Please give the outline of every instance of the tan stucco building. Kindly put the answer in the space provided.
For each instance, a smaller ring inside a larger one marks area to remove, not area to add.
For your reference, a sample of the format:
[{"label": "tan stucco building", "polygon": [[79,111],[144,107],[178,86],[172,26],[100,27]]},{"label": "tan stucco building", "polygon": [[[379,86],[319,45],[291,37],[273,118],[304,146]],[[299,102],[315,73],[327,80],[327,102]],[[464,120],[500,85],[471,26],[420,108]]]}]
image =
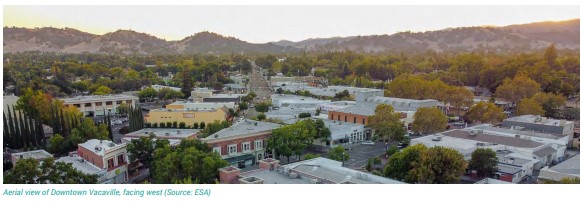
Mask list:
[{"label": "tan stucco building", "polygon": [[144,121],[150,123],[160,123],[173,122],[175,121],[179,123],[182,122],[186,123],[186,125],[191,126],[195,123],[205,122],[206,124],[214,122],[216,120],[221,121],[226,120],[227,114],[225,108],[217,108],[215,109],[202,109],[198,110],[184,109],[157,109],[151,110],[148,114],[144,116]]}]

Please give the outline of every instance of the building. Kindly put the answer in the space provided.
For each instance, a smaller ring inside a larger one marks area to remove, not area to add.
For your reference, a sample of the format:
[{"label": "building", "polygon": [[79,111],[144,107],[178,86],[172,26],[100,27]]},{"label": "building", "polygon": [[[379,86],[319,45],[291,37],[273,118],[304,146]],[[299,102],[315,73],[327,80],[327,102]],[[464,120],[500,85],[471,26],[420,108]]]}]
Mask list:
[{"label": "building", "polygon": [[336,102],[331,102],[319,104],[317,107],[319,109],[324,112],[333,111],[339,111],[345,108],[356,105],[356,102],[354,101],[334,101]]},{"label": "building", "polygon": [[213,91],[207,88],[196,88],[191,92],[191,96],[187,99],[194,103],[199,103],[203,102],[208,103],[240,103],[241,99],[241,97],[247,95],[245,94],[231,94],[233,93],[225,94],[214,94]]},{"label": "building", "polygon": [[138,103],[138,97],[122,94],[116,94],[114,95],[103,95],[81,96],[77,96],[79,97],[61,99],[64,103],[65,106],[72,106],[76,107],[86,116],[101,116],[105,114],[105,112],[115,114],[117,113],[117,107],[123,103],[130,105],[134,105]]},{"label": "building", "polygon": [[205,138],[200,140],[210,145],[216,153],[220,154],[220,156],[234,166],[243,167],[256,164],[258,160],[264,159],[266,155],[265,148],[266,139],[270,137],[272,130],[279,127],[281,125],[273,123],[248,120],[244,120],[235,124],[228,128],[219,131]]},{"label": "building", "polygon": [[271,100],[273,108],[280,108],[285,107],[294,109],[301,108],[307,108],[315,110],[320,104],[329,103],[331,102],[329,101],[316,99],[309,97],[295,95],[277,94],[272,94],[271,96]]},{"label": "building", "polygon": [[103,183],[112,184],[117,184],[126,182],[128,179],[128,164],[127,149],[126,151],[127,144],[123,143],[119,144],[112,143],[114,142],[107,140],[92,139],[78,145],[77,154],[81,159],[83,159],[81,163],[87,162],[95,166],[99,169],[105,170]]},{"label": "building", "polygon": [[155,85],[151,85],[151,89],[152,88],[157,91],[161,91],[159,90],[166,88],[176,91],[181,92],[181,88],[178,87],[174,87],[161,85],[153,84]]},{"label": "building", "polygon": [[522,138],[499,135],[480,129],[456,129],[417,138],[411,140],[411,145],[419,144],[423,144],[429,147],[440,146],[454,149],[461,153],[465,159],[470,159],[472,152],[478,148],[489,148],[497,152],[506,152],[508,157],[516,157],[531,160],[538,160],[534,164],[534,169],[540,169],[542,166],[551,164],[557,154],[557,150],[553,149],[549,143],[542,143]]},{"label": "building", "polygon": [[237,93],[245,93],[247,91],[246,87],[242,86],[243,85],[236,83],[232,83],[234,84],[224,84],[224,86],[223,91],[227,91]]},{"label": "building", "polygon": [[542,182],[545,181],[559,181],[565,178],[580,178],[580,158],[579,154],[578,154],[554,166],[550,167],[543,167],[540,171],[538,178],[538,180]]},{"label": "building", "polygon": [[53,155],[44,150],[35,150],[33,151],[28,151],[16,153],[12,153],[11,156],[11,161],[13,165],[16,165],[17,161],[23,159],[27,159],[31,158],[36,160],[38,161],[42,161],[45,159],[53,157]]},{"label": "building", "polygon": [[553,119],[548,118],[537,115],[523,115],[519,116],[513,117],[503,120],[502,125],[504,127],[522,127],[527,130],[535,131],[539,132],[548,133],[560,134],[568,136],[568,140],[569,142],[573,140],[574,126],[574,122],[570,121]]},{"label": "building", "polygon": [[155,139],[166,139],[170,141],[170,145],[174,145],[179,144],[180,141],[183,140],[197,139],[197,135],[202,130],[198,129],[184,129],[162,128],[147,128],[129,133],[124,135],[122,139],[122,143],[127,143],[134,139],[138,139],[142,137],[148,137],[151,135],[155,135]]},{"label": "building", "polygon": [[103,168],[100,168],[86,160],[80,157],[77,153],[78,152],[73,152],[66,156],[62,157],[54,161],[57,162],[61,162],[69,164],[71,164],[72,167],[81,172],[88,175],[96,175],[98,183],[105,184],[111,184],[112,180],[107,178],[107,173],[108,173],[107,169]]},{"label": "building", "polygon": [[297,122],[299,119],[299,115],[302,113],[309,113],[312,117],[315,113],[315,109],[306,108],[301,108],[293,109],[286,107],[284,108],[280,108],[275,110],[271,110],[265,113],[266,117],[272,119],[278,119],[282,121],[286,124],[291,124]]},{"label": "building", "polygon": [[509,182],[504,181],[491,178],[487,178],[483,179],[473,184],[514,184]]},{"label": "building", "polygon": [[480,129],[484,130],[489,133],[499,135],[512,137],[525,139],[530,140],[544,144],[549,144],[552,148],[556,150],[555,161],[559,161],[565,158],[566,151],[568,142],[568,136],[560,134],[546,133],[537,132],[526,130],[519,126],[508,128],[493,127],[487,124],[476,125],[468,129]]},{"label": "building", "polygon": [[278,160],[268,158],[259,161],[259,169],[257,169],[241,173],[240,169],[232,167],[223,168],[219,170],[220,182],[224,184],[405,184],[405,183],[395,180],[343,167],[341,162],[320,157],[281,166]]},{"label": "building", "polygon": [[175,122],[179,123],[184,122],[186,125],[191,126],[195,123],[199,123],[203,122],[207,123],[211,123],[215,121],[222,121],[226,120],[227,112],[228,111],[224,108],[194,109],[181,109],[163,108],[150,110],[148,114],[144,115],[144,121],[148,123],[156,124],[171,122],[177,121]]},{"label": "building", "polygon": [[370,130],[366,129],[364,125],[355,123],[344,122],[324,119],[325,126],[331,131],[331,136],[329,141],[325,142],[317,142],[320,140],[317,140],[314,142],[324,146],[334,147],[339,145],[348,144],[352,144],[363,141],[370,138],[371,132]]},{"label": "building", "polygon": [[232,82],[233,80],[235,84],[244,85],[246,82],[247,77],[246,76],[238,75],[232,75],[228,77],[231,79],[232,79]]},{"label": "building", "polygon": [[176,101],[176,102],[166,105],[166,109],[178,109],[199,110],[206,110],[210,109],[227,108],[235,108],[236,106],[237,105],[233,102],[219,103],[213,103],[207,102],[205,103],[199,102],[198,102]]}]

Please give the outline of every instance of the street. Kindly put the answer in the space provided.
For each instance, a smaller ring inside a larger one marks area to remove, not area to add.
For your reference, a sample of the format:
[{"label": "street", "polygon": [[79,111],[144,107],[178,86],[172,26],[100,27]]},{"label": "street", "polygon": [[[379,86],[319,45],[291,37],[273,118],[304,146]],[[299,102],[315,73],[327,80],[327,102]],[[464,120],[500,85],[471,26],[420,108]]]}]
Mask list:
[{"label": "street", "polygon": [[[257,66],[254,61],[251,61],[252,70],[249,79],[248,83],[249,87],[249,91],[257,94],[256,98],[249,104],[254,104],[260,102],[270,101],[270,96],[272,92],[269,84],[268,80],[260,75],[259,70],[263,68]],[[245,113],[244,117],[249,118],[257,116],[258,114],[254,108],[249,108]]]}]

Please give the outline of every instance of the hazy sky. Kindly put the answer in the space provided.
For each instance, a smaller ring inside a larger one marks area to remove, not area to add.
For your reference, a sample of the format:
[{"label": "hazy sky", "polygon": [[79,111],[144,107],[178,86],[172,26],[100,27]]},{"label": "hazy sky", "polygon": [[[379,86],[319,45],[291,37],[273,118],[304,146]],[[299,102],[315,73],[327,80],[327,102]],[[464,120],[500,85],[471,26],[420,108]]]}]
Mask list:
[{"label": "hazy sky", "polygon": [[284,39],[295,41],[311,38],[383,34],[391,34],[402,31],[426,31],[465,26],[497,25],[499,26],[541,21],[561,20],[579,18],[579,6],[573,6],[4,6],[3,26],[31,27],[69,27],[96,34],[102,34],[120,29],[129,29],[150,34],[168,40],[178,40],[201,31],[210,31],[256,43],[262,43]]}]

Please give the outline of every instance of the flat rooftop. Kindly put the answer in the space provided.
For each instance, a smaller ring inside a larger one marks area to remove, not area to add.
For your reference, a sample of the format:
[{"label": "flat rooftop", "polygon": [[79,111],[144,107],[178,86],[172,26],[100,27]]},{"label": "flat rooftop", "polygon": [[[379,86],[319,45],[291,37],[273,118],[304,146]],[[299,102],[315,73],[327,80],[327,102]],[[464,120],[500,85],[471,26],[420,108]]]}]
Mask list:
[{"label": "flat rooftop", "polygon": [[79,147],[83,147],[88,150],[91,151],[100,156],[104,156],[104,155],[107,151],[114,150],[119,148],[126,147],[127,145],[123,143],[121,144],[117,144],[109,140],[104,140],[92,139],[78,145]]},{"label": "flat rooftop", "polygon": [[[168,140],[170,145],[172,146],[176,146],[180,144],[181,140],[182,139],[165,139]],[[133,140],[137,140],[140,138],[132,137],[123,137],[122,140],[123,143],[128,143],[132,141]],[[153,138],[153,140],[157,140],[159,138],[155,137],[157,138]]]},{"label": "flat rooftop", "polygon": [[519,138],[503,136],[487,134],[486,132],[479,134],[471,134],[471,130],[464,130],[457,129],[453,130],[447,131],[440,133],[440,134],[451,137],[468,140],[472,140],[482,142],[488,142],[488,143],[504,145],[525,148],[536,148],[542,146],[543,144],[529,140]]},{"label": "flat rooftop", "polygon": [[133,137],[137,138],[142,137],[149,137],[152,133],[156,135],[156,137],[164,139],[185,139],[196,135],[202,130],[198,129],[182,129],[162,128],[146,128],[144,129],[125,134],[124,137]]},{"label": "flat rooftop", "polygon": [[[314,159],[306,160],[290,164],[284,165],[273,171],[263,170],[258,169],[239,174],[242,177],[256,177],[264,180],[264,184],[314,184],[314,179],[324,184],[405,184],[399,181],[347,168],[341,166],[341,162],[320,157]],[[291,176],[291,173],[295,173],[299,175],[296,177]]]},{"label": "flat rooftop", "polygon": [[486,178],[484,179],[479,181],[474,184],[514,184],[509,182],[504,181],[491,178]]},{"label": "flat rooftop", "polygon": [[235,103],[233,102],[220,103],[216,102],[195,102],[181,101],[177,101],[173,103],[172,103],[166,106],[180,105],[184,105],[182,106],[186,109],[199,109],[197,110],[204,109],[215,109],[224,107],[231,108],[235,106]]},{"label": "flat rooftop", "polygon": [[361,102],[357,102],[355,105],[336,110],[334,111],[341,112],[355,114],[367,116],[370,116],[375,114],[375,110],[378,104],[374,103]]},{"label": "flat rooftop", "polygon": [[31,158],[39,160],[44,159],[51,157],[53,157],[53,155],[44,150],[35,150],[33,151],[29,151],[16,153],[12,153],[11,155],[18,159],[19,158],[26,159]]},{"label": "flat rooftop", "polygon": [[86,102],[103,101],[108,101],[129,100],[138,100],[139,98],[135,96],[124,94],[114,94],[112,95],[99,95],[81,96],[70,98],[58,98],[61,100],[66,104],[71,103],[82,103]]},{"label": "flat rooftop", "polygon": [[505,121],[521,122],[526,123],[530,123],[543,125],[554,126],[561,126],[561,121],[565,124],[571,124],[574,122],[564,120],[552,119],[544,117],[542,117],[538,115],[520,115],[522,116],[517,116],[505,119]]},{"label": "flat rooftop", "polygon": [[563,137],[567,137],[568,136],[564,134],[546,133],[542,133],[521,129],[514,129],[494,127],[490,126],[491,125],[481,124],[483,125],[479,125],[471,127],[469,128],[476,129],[481,129],[492,132],[510,134],[535,137],[551,139],[559,139]]},{"label": "flat rooftop", "polygon": [[87,161],[86,161],[80,157],[75,155],[76,156],[68,156],[62,157],[54,161],[57,162],[61,162],[68,163],[72,164],[72,167],[83,173],[92,175],[93,174],[105,173],[106,171],[105,169],[101,169]]},{"label": "flat rooftop", "polygon": [[267,122],[256,121],[245,119],[246,120],[236,123],[228,128],[223,129],[217,132],[216,133],[205,138],[202,140],[209,141],[217,140],[236,137],[249,135],[273,130],[274,129],[280,127],[280,124],[273,123]]},{"label": "flat rooftop", "polygon": [[551,170],[559,172],[568,174],[580,176],[580,155],[578,154],[574,156],[552,167],[550,167]]},{"label": "flat rooftop", "polygon": [[364,126],[365,125],[354,123],[346,122],[336,121],[325,119],[323,119],[323,123],[324,122],[326,127],[331,131],[331,135],[341,135],[332,137],[332,139],[341,139],[345,136],[340,134],[348,133],[352,133],[354,129],[358,129],[358,132],[363,132]]}]

